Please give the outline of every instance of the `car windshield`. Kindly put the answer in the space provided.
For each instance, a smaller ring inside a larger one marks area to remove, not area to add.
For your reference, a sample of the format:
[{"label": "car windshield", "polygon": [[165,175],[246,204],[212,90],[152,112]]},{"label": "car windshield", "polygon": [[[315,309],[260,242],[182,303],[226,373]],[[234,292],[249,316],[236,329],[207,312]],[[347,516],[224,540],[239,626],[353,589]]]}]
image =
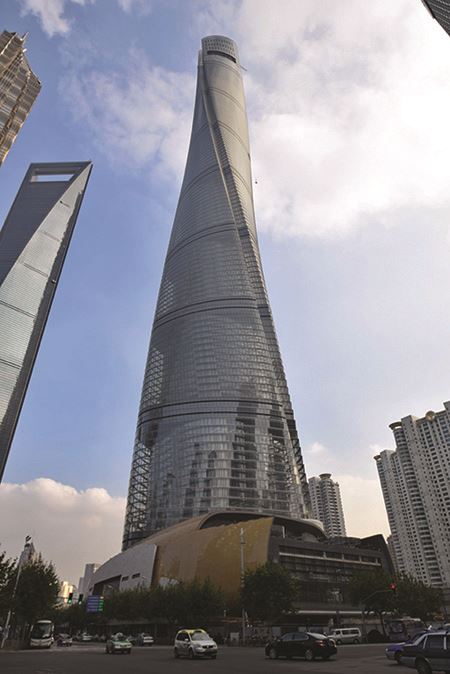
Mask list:
[{"label": "car windshield", "polygon": [[194,632],[192,635],[192,640],[197,641],[205,641],[210,640],[210,639],[209,635],[203,632]]}]

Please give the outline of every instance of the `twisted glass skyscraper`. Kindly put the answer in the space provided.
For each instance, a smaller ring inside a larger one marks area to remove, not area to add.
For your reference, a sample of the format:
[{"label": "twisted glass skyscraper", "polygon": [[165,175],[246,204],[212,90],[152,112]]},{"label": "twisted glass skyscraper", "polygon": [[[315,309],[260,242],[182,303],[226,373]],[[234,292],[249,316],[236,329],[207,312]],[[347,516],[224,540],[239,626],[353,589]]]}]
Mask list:
[{"label": "twisted glass skyscraper", "polygon": [[295,423],[261,266],[255,223],[247,119],[242,79],[236,43],[226,37],[212,36],[203,39],[200,53],[193,125],[185,173],[164,268],[145,373],[130,480],[124,536],[124,548],[155,531],[210,510],[245,510],[299,517],[308,513],[308,490]]}]

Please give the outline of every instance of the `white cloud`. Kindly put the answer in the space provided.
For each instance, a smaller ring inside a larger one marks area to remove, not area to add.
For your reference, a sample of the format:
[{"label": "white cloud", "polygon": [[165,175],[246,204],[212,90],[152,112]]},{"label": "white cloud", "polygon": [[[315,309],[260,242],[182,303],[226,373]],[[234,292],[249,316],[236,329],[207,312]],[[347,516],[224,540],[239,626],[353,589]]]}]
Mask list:
[{"label": "white cloud", "polygon": [[129,14],[135,11],[141,16],[150,14],[153,8],[153,0],[117,0],[119,7],[125,12]]},{"label": "white cloud", "polygon": [[359,537],[369,536],[378,533],[388,536],[390,532],[380,485],[378,479],[369,479],[349,474],[341,474],[332,477],[339,483],[346,525],[347,535]]},{"label": "white cloud", "polygon": [[305,450],[311,455],[321,455],[327,452],[328,451],[326,447],[322,444],[321,443],[316,441],[317,442],[313,442],[311,446],[310,446]]},{"label": "white cloud", "polygon": [[[21,15],[33,14],[39,19],[43,31],[50,37],[57,35],[66,35],[70,30],[71,25],[69,19],[64,15],[67,3],[66,0],[20,0],[21,6]],[[69,0],[69,2],[80,5],[85,5],[86,3],[95,0]]]},{"label": "white cloud", "polygon": [[[450,78],[450,40],[420,4],[405,0],[362,3],[358,0],[337,3],[333,0],[281,0],[277,3],[246,0],[239,2],[203,2],[197,4],[192,29],[230,34],[238,40],[244,65],[249,69],[244,78],[250,115],[254,175],[258,180],[255,197],[259,227],[277,236],[337,237],[363,226],[395,225],[400,213],[425,207],[450,207],[446,166],[450,151],[448,82]],[[182,171],[188,137],[194,89],[192,74],[184,76],[162,69],[142,69],[128,75],[128,83],[115,74],[93,72],[77,80],[82,122],[86,121],[109,157],[125,154],[138,167],[156,157],[161,171],[178,179]],[[129,10],[133,0],[120,0],[124,9]],[[139,90],[141,80],[145,85],[141,96]],[[181,126],[173,124],[179,117]]]},{"label": "white cloud", "polygon": [[251,130],[255,175],[258,179],[255,198],[260,227],[279,235],[336,236],[377,220],[393,224],[400,209],[450,206],[445,167],[450,150],[448,82],[450,78],[450,41],[420,4],[405,0],[365,3],[355,0],[339,3],[329,0],[284,1],[280,4],[244,0],[235,20],[242,38],[242,58],[249,71],[246,84],[251,115]]},{"label": "white cloud", "polygon": [[24,484],[0,483],[0,511],[2,515],[1,524],[0,545],[10,556],[15,557],[22,549],[25,536],[31,534],[36,547],[46,560],[52,560],[61,579],[66,579],[77,584],[86,563],[103,561],[120,551],[125,508],[125,498],[113,497],[103,488],[91,488],[81,491],[48,478],[39,478]]},{"label": "white cloud", "polygon": [[180,180],[184,167],[189,139],[195,82],[193,75],[172,72],[150,64],[140,51],[131,50],[124,67],[115,71],[86,70],[78,71],[74,69],[61,84],[60,91],[70,104],[72,112],[81,123],[89,128],[97,145],[117,168],[124,165],[138,170],[153,160],[156,172],[161,176],[175,176]]}]

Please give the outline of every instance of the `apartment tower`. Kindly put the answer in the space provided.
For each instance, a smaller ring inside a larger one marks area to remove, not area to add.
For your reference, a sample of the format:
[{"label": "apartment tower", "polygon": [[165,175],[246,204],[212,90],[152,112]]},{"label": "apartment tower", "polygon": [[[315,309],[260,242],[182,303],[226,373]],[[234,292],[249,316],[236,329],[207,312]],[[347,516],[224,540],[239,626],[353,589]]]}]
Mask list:
[{"label": "apartment tower", "polygon": [[423,418],[409,416],[390,425],[396,442],[396,451],[385,450],[375,457],[391,531],[396,563],[399,571],[407,573],[428,584],[450,589],[450,402],[446,402],[441,412],[428,411]]},{"label": "apartment tower", "polygon": [[339,484],[331,479],[331,474],[327,473],[323,473],[316,477],[311,477],[308,481],[311,504],[311,511],[314,518],[319,520],[323,523],[325,532],[329,537],[345,537],[346,533],[344,516],[341,499]]},{"label": "apartment tower", "polygon": [[27,35],[21,37],[16,33],[4,31],[0,35],[0,166],[4,161],[34,102],[41,89],[41,83],[32,71],[25,55],[25,50],[24,46]]},{"label": "apartment tower", "polygon": [[241,68],[236,44],[225,36],[204,37],[199,54],[197,88],[189,152],[160,287],[144,378],[130,479],[123,544],[125,548],[152,533],[185,519],[211,511],[239,509],[302,518],[308,511],[309,496],[297,432],[261,265],[254,214],[249,139]]}]

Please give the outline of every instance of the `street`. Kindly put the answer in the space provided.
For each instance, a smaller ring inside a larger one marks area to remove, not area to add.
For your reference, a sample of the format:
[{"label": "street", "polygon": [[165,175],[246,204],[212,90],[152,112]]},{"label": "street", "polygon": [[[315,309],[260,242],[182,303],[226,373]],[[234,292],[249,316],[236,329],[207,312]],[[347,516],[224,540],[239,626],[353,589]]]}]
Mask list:
[{"label": "street", "polygon": [[220,647],[218,660],[174,660],[172,648],[165,646],[155,646],[151,648],[134,647],[131,655],[105,655],[104,646],[86,644],[65,649],[54,647],[49,651],[0,652],[0,673],[6,674],[177,674],[203,671],[208,674],[271,674],[312,671],[318,674],[345,674],[358,671],[364,674],[394,674],[398,668],[396,664],[387,660],[384,654],[384,645],[359,645],[341,646],[336,657],[327,662],[317,661],[308,663],[300,659],[272,661],[265,659],[263,648],[234,648]]}]

